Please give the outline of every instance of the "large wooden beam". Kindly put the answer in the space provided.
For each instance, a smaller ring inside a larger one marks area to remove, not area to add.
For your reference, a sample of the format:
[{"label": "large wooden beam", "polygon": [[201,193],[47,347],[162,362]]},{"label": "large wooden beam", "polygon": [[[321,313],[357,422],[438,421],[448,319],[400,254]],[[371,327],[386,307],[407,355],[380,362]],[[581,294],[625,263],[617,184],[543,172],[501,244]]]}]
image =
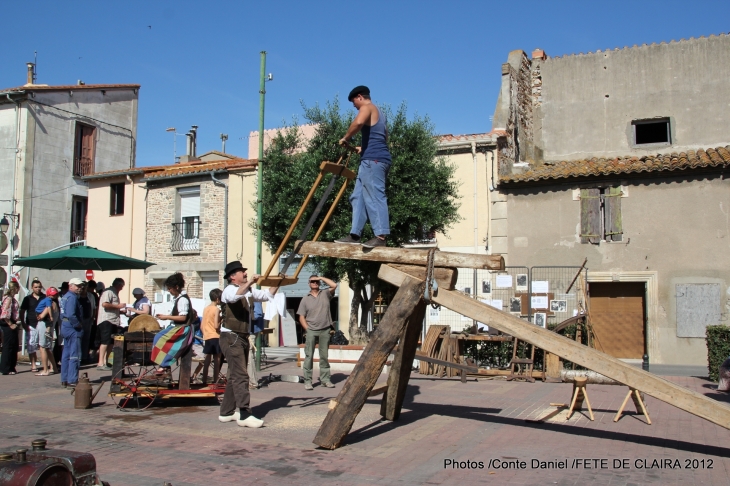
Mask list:
[{"label": "large wooden beam", "polygon": [[386,311],[381,322],[363,351],[359,360],[335,400],[336,405],[327,414],[313,442],[323,448],[334,449],[340,446],[375,385],[389,356],[401,335],[408,319],[423,296],[425,282],[405,276],[401,281],[401,285]]},{"label": "large wooden beam", "polygon": [[380,414],[387,420],[393,421],[398,419],[400,414],[412,368],[421,332],[427,305],[422,299],[418,304],[409,318],[402,335],[391,366],[387,384],[388,388],[382,400]]},{"label": "large wooden beam", "polygon": [[[625,363],[604,353],[532,324],[454,291],[440,290],[433,300],[444,307],[525,341],[554,354],[611,378],[630,387],[637,389],[662,401],[724,427],[730,429],[730,407],[707,397]],[[396,286],[413,278],[387,265],[381,265],[379,278]]]},{"label": "large wooden beam", "polygon": [[[365,249],[360,245],[354,245],[307,241],[297,241],[294,246],[294,250],[299,254],[313,256],[350,259],[420,265],[427,265],[428,249],[410,249],[381,247],[370,249]],[[471,268],[493,270],[504,270],[504,258],[500,255],[479,255],[436,251],[434,258],[434,267]]]}]

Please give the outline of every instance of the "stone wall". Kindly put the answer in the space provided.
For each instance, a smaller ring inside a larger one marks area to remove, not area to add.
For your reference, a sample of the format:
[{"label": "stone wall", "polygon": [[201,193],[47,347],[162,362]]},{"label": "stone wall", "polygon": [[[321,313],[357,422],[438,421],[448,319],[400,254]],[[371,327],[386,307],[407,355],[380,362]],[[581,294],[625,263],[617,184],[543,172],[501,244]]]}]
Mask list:
[{"label": "stone wall", "polygon": [[[149,192],[147,197],[146,240],[147,260],[157,263],[146,271],[145,290],[151,295],[162,290],[162,284],[167,276],[179,270],[185,277],[188,295],[194,298],[203,298],[203,283],[201,272],[219,271],[220,286],[222,281],[224,238],[224,207],[225,193],[223,188],[214,184],[209,177],[176,179],[168,182],[149,182]],[[200,186],[200,216],[199,247],[198,251],[172,251],[171,246],[173,239],[173,223],[179,222],[179,203],[178,188]],[[219,174],[219,178],[225,180],[226,176]]]}]

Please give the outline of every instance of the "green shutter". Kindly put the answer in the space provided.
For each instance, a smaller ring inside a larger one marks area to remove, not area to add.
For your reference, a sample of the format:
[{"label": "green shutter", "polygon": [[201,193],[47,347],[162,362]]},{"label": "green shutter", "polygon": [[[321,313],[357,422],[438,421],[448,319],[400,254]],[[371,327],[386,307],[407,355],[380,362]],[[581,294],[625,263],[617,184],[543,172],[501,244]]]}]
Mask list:
[{"label": "green shutter", "polygon": [[590,189],[581,189],[580,201],[581,205],[581,243],[599,243],[601,239],[600,204],[600,191],[597,187]]},{"label": "green shutter", "polygon": [[609,188],[605,190],[604,199],[605,227],[605,236],[607,241],[622,241],[622,236],[621,199],[621,187]]}]

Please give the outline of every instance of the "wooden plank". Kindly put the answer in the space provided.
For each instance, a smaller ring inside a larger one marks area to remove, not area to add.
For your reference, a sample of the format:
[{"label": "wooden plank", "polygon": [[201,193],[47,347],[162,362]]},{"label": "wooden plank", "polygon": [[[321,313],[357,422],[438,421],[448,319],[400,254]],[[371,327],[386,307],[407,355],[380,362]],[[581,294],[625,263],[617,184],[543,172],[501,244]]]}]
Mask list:
[{"label": "wooden plank", "polygon": [[357,416],[375,385],[390,354],[402,334],[408,319],[422,297],[425,283],[404,274],[400,287],[390,304],[381,322],[363,351],[358,362],[336,398],[337,406],[329,411],[313,441],[316,445],[328,449],[334,449],[339,447],[352,426]]},{"label": "wooden plank", "polygon": [[358,176],[352,170],[348,169],[343,165],[330,162],[323,162],[320,166],[320,170],[325,173],[330,173],[341,176],[349,180],[353,180]]},{"label": "wooden plank", "polygon": [[[456,268],[434,267],[433,275],[437,283],[439,288],[444,288],[449,290],[454,289],[458,278],[458,271]],[[425,266],[410,265],[394,264],[390,264],[395,268],[406,273],[422,280],[425,280],[427,271]]]},{"label": "wooden plank", "polygon": [[[669,404],[724,427],[730,429],[730,407],[719,402],[625,363],[604,353],[588,347],[489,306],[469,297],[463,296],[458,292],[443,290],[433,297],[435,302],[447,308],[532,344],[547,351],[592,370],[597,370],[605,376],[650,395]],[[382,265],[379,274],[380,279],[397,286],[407,279],[411,281],[411,277],[387,265]]]},{"label": "wooden plank", "polygon": [[373,388],[370,392],[368,396],[371,397],[386,393],[389,388],[389,384],[384,384],[377,387]]},{"label": "wooden plank", "polygon": [[[123,376],[122,369],[124,368],[125,354],[125,340],[123,335],[119,335],[114,337],[113,351],[112,380],[115,378],[122,378]],[[116,384],[112,381],[110,385],[110,394],[113,392],[119,392],[121,388],[120,384]]]},{"label": "wooden plank", "polygon": [[193,351],[191,346],[185,354],[180,358],[179,375],[178,383],[179,383],[178,390],[186,390],[190,389],[190,382],[192,370],[192,359]]},{"label": "wooden plank", "polygon": [[[370,249],[364,249],[359,245],[350,245],[334,243],[307,241],[297,241],[294,246],[298,254],[315,256],[408,264],[426,266],[428,254],[428,249],[412,249],[381,247]],[[434,267],[472,268],[492,270],[504,270],[504,258],[500,255],[479,255],[437,251],[434,257]]]},{"label": "wooden plank", "polygon": [[263,287],[281,287],[296,284],[299,278],[291,277],[271,276],[269,277],[262,277],[257,280],[257,284]]},{"label": "wooden plank", "polygon": [[415,357],[417,359],[436,364],[442,366],[464,371],[475,374],[480,371],[477,367],[441,360],[427,356],[421,353],[416,352]]},{"label": "wooden plank", "polygon": [[422,299],[418,304],[409,318],[403,333],[390,370],[387,384],[388,390],[383,397],[380,414],[387,420],[395,421],[399,418],[416,351],[421,332],[427,305]]}]

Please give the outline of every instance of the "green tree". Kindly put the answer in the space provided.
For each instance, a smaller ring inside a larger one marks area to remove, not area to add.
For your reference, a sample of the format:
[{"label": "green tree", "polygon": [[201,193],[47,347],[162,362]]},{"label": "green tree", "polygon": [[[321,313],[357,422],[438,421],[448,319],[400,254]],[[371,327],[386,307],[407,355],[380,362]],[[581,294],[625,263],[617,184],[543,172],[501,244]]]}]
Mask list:
[{"label": "green tree", "polygon": [[[458,220],[458,185],[453,179],[455,168],[442,157],[437,157],[437,145],[432,124],[427,117],[416,116],[409,120],[403,103],[394,114],[387,106],[379,107],[388,116],[389,144],[393,162],[386,184],[391,228],[388,245],[396,247],[426,238],[431,232],[443,232]],[[336,144],[346,131],[354,115],[354,111],[342,112],[337,97],[323,107],[303,105],[305,119],[317,127],[314,137],[309,140],[303,140],[296,120],[279,131],[264,156],[263,171],[264,190],[262,238],[272,252],[276,251],[317,176],[322,161],[335,161],[348,154]],[[315,258],[311,260],[320,273],[336,280],[347,279],[353,295],[349,325],[351,340],[355,345],[367,342],[366,322],[364,318],[358,323],[358,310],[362,309],[362,316],[366,316],[372,304],[366,293],[366,285],[377,283],[379,263],[344,259]],[[354,186],[352,181],[321,237],[320,241],[331,241],[349,234],[352,213],[348,199]],[[330,176],[326,176],[293,235],[289,250],[319,201]],[[313,228],[318,227],[341,184],[337,184]],[[357,171],[360,159],[356,153],[350,157],[348,168]],[[363,240],[370,239],[373,235],[369,223],[363,235]],[[255,230],[255,219],[251,225]]]}]

